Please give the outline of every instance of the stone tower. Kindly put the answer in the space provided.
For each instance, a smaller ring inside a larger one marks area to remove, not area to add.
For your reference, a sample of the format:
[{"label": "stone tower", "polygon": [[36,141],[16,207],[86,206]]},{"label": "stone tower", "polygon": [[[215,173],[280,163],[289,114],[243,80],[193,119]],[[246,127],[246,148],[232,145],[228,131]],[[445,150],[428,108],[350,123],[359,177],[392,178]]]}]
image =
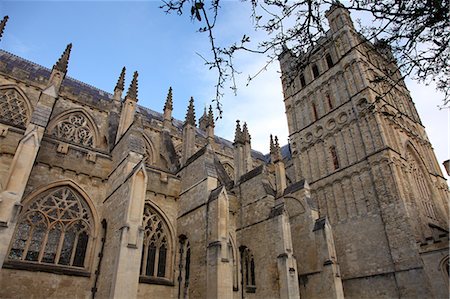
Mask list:
[{"label": "stone tower", "polygon": [[285,105],[296,180],[304,179],[310,183],[311,195],[318,205],[320,218],[326,216],[333,228],[339,265],[346,297],[356,298],[367,297],[447,297],[445,291],[449,286],[430,278],[435,268],[445,256],[448,245],[448,189],[420,119],[388,46],[379,40],[372,44],[355,31],[349,12],[338,4],[332,6],[326,14],[330,29],[319,45],[298,56],[286,48],[280,57]]}]

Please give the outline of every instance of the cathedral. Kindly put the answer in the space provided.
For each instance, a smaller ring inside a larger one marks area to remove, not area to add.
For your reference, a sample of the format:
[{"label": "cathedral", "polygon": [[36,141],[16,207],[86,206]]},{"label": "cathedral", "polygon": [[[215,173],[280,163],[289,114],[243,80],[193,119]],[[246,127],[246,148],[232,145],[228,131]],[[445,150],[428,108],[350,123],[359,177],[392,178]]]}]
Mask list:
[{"label": "cathedral", "polygon": [[[448,216],[449,190],[421,121],[387,44],[382,41],[370,42],[355,30],[349,12],[338,4],[333,4],[326,14],[330,28],[315,47],[299,56],[285,47],[279,58],[290,144],[280,145],[276,136],[268,136],[269,154],[252,150],[250,131],[245,122],[236,121],[234,141],[215,136],[215,121],[212,108],[196,120],[194,99],[189,99],[185,121],[172,118],[173,104],[171,88],[161,114],[138,104],[138,72],[134,73],[129,87],[124,86],[126,71],[124,67],[112,94],[66,76],[72,45],[68,45],[51,70],[0,49],[0,298],[340,298],[449,298],[449,245]],[[7,32],[6,17],[0,22],[0,37]]]}]

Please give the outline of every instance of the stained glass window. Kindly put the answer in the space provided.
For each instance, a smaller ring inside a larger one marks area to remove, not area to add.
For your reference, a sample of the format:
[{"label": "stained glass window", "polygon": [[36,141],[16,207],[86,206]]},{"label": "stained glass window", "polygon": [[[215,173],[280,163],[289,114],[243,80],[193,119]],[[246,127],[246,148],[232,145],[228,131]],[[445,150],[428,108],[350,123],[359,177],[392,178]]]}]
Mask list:
[{"label": "stained glass window", "polygon": [[91,234],[92,222],[92,217],[89,208],[84,200],[76,191],[69,187],[65,186],[51,189],[39,195],[33,199],[26,209],[22,212],[15,232],[15,236],[10,249],[8,257],[11,260],[78,267],[85,268],[85,259]]}]

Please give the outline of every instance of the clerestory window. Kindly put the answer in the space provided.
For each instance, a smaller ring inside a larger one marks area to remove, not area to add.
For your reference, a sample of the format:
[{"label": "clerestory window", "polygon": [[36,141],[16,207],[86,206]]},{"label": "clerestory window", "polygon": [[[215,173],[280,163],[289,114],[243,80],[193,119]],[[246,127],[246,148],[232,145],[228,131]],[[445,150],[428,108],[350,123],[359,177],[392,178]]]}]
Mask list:
[{"label": "clerestory window", "polygon": [[80,268],[86,268],[87,253],[92,241],[93,224],[92,215],[87,204],[80,194],[70,187],[65,186],[53,188],[37,196],[30,203],[21,214],[16,228],[14,238],[9,250],[8,260],[12,262],[20,262],[45,265],[66,266]]}]

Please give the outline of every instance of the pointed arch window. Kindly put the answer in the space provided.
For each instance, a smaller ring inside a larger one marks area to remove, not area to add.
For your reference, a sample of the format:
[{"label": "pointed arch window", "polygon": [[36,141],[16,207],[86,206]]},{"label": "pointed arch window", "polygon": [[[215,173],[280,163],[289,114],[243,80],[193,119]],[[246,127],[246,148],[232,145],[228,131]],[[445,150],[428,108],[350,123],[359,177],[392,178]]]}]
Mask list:
[{"label": "pointed arch window", "polygon": [[10,247],[8,258],[9,262],[20,262],[46,265],[75,267],[78,268],[86,268],[89,249],[91,246],[93,230],[93,222],[92,215],[88,206],[84,199],[73,188],[66,186],[50,189],[31,200],[27,208],[21,213],[15,232],[14,238]]},{"label": "pointed arch window", "polygon": [[143,220],[144,228],[144,238],[142,251],[142,255],[140,275],[144,278],[142,282],[156,282],[160,279],[168,279],[170,271],[170,264],[172,248],[170,240],[169,230],[167,225],[163,219],[150,205],[146,204],[145,207]]},{"label": "pointed arch window", "polygon": [[50,134],[56,138],[79,144],[83,146],[91,147],[95,146],[94,141],[94,134],[89,121],[87,117],[82,113],[78,112],[74,112],[67,115],[57,122],[50,131]]},{"label": "pointed arch window", "polygon": [[0,119],[5,122],[9,124],[23,128],[25,128],[29,120],[29,116],[31,112],[29,111],[28,106],[24,98],[16,89],[12,88],[8,88],[6,89],[0,89]]},{"label": "pointed arch window", "polygon": [[240,247],[241,253],[241,265],[242,279],[242,283],[243,287],[247,293],[255,293],[256,291],[255,265],[254,258],[252,253],[249,248],[245,247],[246,246],[242,246]]}]

